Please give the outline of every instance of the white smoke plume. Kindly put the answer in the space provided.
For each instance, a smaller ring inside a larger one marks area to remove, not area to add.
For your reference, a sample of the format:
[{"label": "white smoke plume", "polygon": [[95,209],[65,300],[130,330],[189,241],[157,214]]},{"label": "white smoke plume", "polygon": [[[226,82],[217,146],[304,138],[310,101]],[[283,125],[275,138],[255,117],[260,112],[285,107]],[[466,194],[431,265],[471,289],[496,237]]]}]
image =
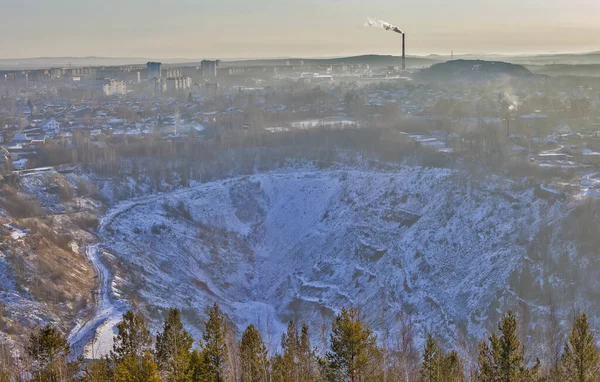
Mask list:
[{"label": "white smoke plume", "polygon": [[370,18],[366,18],[368,19],[364,25],[368,27],[377,27],[382,28],[386,30],[396,32],[394,33],[404,34],[404,32],[400,29],[392,24],[382,20],[375,20]]}]

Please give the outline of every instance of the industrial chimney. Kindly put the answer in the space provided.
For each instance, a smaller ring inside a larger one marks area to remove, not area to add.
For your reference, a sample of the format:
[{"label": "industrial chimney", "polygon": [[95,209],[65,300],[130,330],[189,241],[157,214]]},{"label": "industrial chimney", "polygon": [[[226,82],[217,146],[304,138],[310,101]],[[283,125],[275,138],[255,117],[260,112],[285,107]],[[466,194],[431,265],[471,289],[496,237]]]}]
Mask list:
[{"label": "industrial chimney", "polygon": [[402,33],[402,70],[405,71],[406,69],[406,62],[405,49],[406,45],[405,44],[405,33]]}]

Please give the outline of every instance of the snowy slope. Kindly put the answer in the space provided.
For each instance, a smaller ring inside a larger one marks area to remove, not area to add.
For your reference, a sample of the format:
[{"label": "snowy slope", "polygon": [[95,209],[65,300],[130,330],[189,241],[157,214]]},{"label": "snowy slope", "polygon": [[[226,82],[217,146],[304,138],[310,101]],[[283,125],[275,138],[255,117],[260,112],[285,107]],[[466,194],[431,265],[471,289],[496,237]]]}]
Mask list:
[{"label": "snowy slope", "polygon": [[509,286],[510,276],[527,261],[529,243],[539,232],[542,222],[562,220],[568,209],[565,201],[544,199],[535,195],[534,187],[500,178],[475,179],[444,169],[406,167],[394,172],[346,170],[302,170],[273,172],[209,183],[173,193],[142,198],[114,208],[103,232],[104,248],[115,256],[126,275],[114,285],[125,298],[142,302],[157,328],[163,311],[170,306],[179,307],[197,339],[200,335],[205,307],[217,300],[240,329],[250,323],[259,324],[267,335],[278,338],[285,322],[293,318],[310,322],[316,336],[323,315],[329,318],[343,306],[360,306],[375,329],[382,328],[382,314],[394,331],[397,314],[412,314],[421,334],[431,330],[441,334],[449,345],[477,341],[504,310],[526,305],[531,315],[544,313],[545,307],[520,298]]}]

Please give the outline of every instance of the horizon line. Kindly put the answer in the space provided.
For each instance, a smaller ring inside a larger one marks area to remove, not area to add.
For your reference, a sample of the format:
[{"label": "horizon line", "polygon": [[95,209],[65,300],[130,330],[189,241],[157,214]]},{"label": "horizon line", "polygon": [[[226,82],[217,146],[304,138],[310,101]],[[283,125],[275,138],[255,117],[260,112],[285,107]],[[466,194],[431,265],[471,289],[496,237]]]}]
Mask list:
[{"label": "horizon line", "polygon": [[[209,59],[217,59],[225,61],[244,61],[277,60],[291,59],[306,60],[332,59],[358,57],[363,56],[388,56],[397,57],[393,54],[379,53],[365,53],[359,54],[324,56],[276,56],[254,57],[230,57],[220,58],[206,57],[202,58],[174,57],[164,57],[160,58],[144,57],[106,56],[92,56],[88,55],[78,56],[38,56],[13,58],[13,57],[0,58],[0,61],[39,60],[66,59],[99,59],[122,60],[160,60],[175,61],[180,60],[194,62],[198,62]],[[530,57],[572,55],[579,55],[600,54],[600,50],[586,50],[588,51],[565,52],[550,52],[508,53],[476,52],[454,53],[454,56],[474,56],[478,55],[487,56],[510,57]],[[446,57],[450,57],[452,54],[444,53],[429,53],[425,54],[415,54],[407,55],[407,57],[426,58],[433,56]]]}]

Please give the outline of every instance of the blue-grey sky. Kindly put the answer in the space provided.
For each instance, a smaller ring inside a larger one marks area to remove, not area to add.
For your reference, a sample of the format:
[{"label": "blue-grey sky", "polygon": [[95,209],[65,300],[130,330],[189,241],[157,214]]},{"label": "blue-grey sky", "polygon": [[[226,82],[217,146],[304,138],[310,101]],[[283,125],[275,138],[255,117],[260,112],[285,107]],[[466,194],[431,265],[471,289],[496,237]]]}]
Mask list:
[{"label": "blue-grey sky", "polygon": [[450,53],[515,53],[570,52],[600,50],[600,0],[289,0],[0,0],[0,58],[18,58],[48,56],[101,56],[124,57],[186,58],[313,57],[372,53],[395,54],[399,52],[398,36],[390,32],[362,26],[367,17],[390,21],[406,31],[409,54]]}]

